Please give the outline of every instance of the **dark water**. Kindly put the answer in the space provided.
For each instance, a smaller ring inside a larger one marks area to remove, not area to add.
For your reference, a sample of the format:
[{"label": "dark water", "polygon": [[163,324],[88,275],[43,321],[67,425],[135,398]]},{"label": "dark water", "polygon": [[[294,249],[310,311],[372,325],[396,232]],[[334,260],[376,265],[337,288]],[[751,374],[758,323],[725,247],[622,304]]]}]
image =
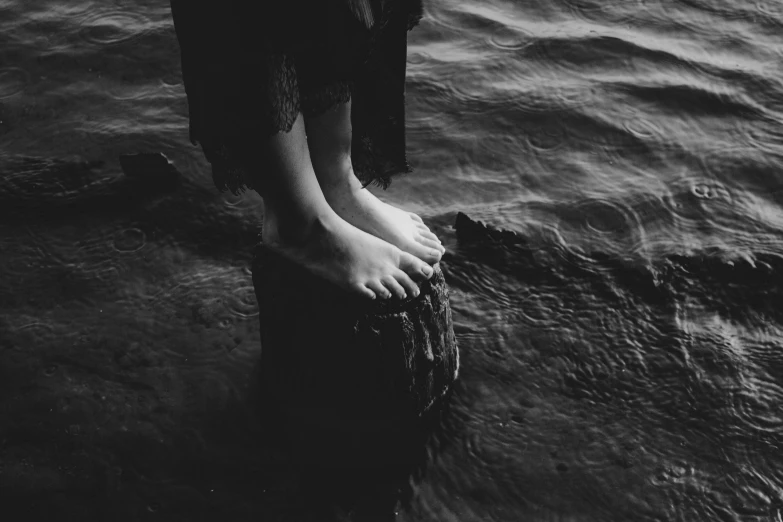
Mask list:
[{"label": "dark water", "polygon": [[[783,54],[782,0],[654,0],[430,1],[422,24],[409,35],[408,150],[416,174],[396,180],[382,198],[422,215],[450,249],[444,260],[462,356],[461,384],[453,398],[452,442],[416,485],[413,505],[398,515],[402,521],[783,521]],[[244,406],[244,386],[259,354],[258,315],[249,274],[251,250],[257,239],[260,198],[216,193],[200,151],[187,142],[187,110],[168,2],[161,0],[74,2],[0,0],[0,511],[4,520],[157,520],[298,520],[295,481],[277,454],[257,443],[258,421]],[[158,192],[127,185],[117,160],[120,153],[164,152],[185,176],[176,192]],[[513,231],[492,240],[454,227],[457,210],[496,228]]]}]

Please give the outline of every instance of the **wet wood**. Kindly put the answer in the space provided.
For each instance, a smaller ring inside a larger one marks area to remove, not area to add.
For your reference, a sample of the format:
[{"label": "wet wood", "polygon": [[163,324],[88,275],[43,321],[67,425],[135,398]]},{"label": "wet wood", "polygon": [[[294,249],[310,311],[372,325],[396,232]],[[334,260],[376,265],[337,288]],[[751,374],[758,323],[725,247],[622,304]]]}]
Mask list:
[{"label": "wet wood", "polygon": [[422,426],[431,411],[438,408],[458,376],[459,354],[453,330],[447,285],[438,265],[431,280],[421,285],[421,294],[415,299],[376,302],[354,297],[313,276],[261,245],[256,249],[253,267],[253,281],[260,311],[262,353],[257,376],[265,404],[278,414],[297,455],[304,460],[326,466],[380,466],[400,458],[421,434]]}]

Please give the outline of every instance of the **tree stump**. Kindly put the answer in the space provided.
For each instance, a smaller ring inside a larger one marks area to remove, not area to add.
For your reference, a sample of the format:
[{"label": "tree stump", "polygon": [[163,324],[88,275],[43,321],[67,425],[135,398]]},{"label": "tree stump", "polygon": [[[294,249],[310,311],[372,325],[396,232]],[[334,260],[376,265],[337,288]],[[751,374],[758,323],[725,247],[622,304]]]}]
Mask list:
[{"label": "tree stump", "polygon": [[398,466],[420,442],[434,411],[439,409],[458,374],[459,354],[453,330],[447,287],[439,265],[430,280],[422,284],[420,296],[402,301],[372,301],[351,295],[286,260],[260,244],[254,253],[252,274],[260,315],[262,353],[258,369],[258,385],[267,413],[273,412],[299,465],[324,469],[345,468],[360,469]]}]

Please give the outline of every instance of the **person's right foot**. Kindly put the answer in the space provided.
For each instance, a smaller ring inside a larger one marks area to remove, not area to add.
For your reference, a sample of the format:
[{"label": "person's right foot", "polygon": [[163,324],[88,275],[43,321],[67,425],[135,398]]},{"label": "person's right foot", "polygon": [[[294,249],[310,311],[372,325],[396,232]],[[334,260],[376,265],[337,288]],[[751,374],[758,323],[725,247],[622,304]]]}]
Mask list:
[{"label": "person's right foot", "polygon": [[331,211],[314,220],[307,228],[282,233],[276,214],[265,208],[262,241],[269,247],[315,274],[353,293],[373,299],[377,297],[383,299],[395,296],[402,299],[408,296],[416,297],[420,292],[415,280],[422,281],[432,276],[434,270],[427,263],[389,243],[382,240],[353,226]]}]

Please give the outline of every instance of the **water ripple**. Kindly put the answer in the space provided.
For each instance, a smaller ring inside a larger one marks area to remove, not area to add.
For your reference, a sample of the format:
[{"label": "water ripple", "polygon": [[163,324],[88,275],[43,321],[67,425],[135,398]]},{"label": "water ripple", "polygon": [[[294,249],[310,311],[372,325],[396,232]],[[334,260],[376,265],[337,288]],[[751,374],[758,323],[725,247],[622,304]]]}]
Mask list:
[{"label": "water ripple", "polygon": [[494,31],[489,35],[488,40],[489,44],[495,48],[502,51],[518,51],[523,49],[532,42],[531,35],[505,27],[505,31]]},{"label": "water ripple", "polygon": [[21,317],[16,320],[33,319],[29,322],[25,322],[12,330],[18,340],[16,343],[10,344],[10,349],[15,352],[21,352],[29,354],[35,354],[38,345],[50,342],[59,338],[62,334],[54,323],[44,321],[39,318],[34,319]]},{"label": "water ripple", "polygon": [[637,138],[648,141],[661,141],[665,135],[663,129],[648,116],[641,114],[628,114],[622,124],[625,130]]},{"label": "water ripple", "polygon": [[617,24],[625,23],[626,24],[638,20],[642,14],[651,9],[654,5],[658,4],[658,0],[630,0],[626,1],[614,0],[560,0],[565,6],[567,10],[573,17],[590,22],[611,22]]},{"label": "water ripple", "polygon": [[243,271],[230,267],[215,268],[210,266],[207,272],[196,272],[183,275],[177,284],[147,297],[147,307],[153,310],[162,317],[176,313],[181,306],[188,306],[194,310],[199,310],[198,316],[203,318],[202,322],[208,327],[215,327],[219,329],[227,329],[229,325],[223,321],[230,318],[223,311],[241,319],[255,318],[259,313],[252,285],[248,285],[247,278],[239,274]]},{"label": "water ripple", "polygon": [[716,208],[723,207],[730,210],[734,203],[734,197],[733,190],[722,182],[714,178],[696,175],[684,175],[667,183],[667,193],[662,198],[669,215],[675,218],[677,227],[684,227],[687,231],[699,232],[714,226],[712,218]]},{"label": "water ripple", "polygon": [[114,235],[114,239],[112,245],[115,250],[121,253],[130,253],[135,252],[143,248],[146,243],[146,235],[143,230],[136,228],[129,228],[121,231]]},{"label": "water ripple", "polygon": [[[640,487],[642,482],[638,476],[630,470],[633,466],[633,458],[630,452],[619,446],[616,438],[600,431],[612,431],[611,428],[604,430],[594,428],[581,436],[575,452],[573,469],[569,470],[568,489],[585,504],[591,506],[594,511],[609,518],[625,511],[636,511],[645,505],[634,498],[634,488],[627,486],[634,482],[636,487]],[[625,491],[619,498],[616,491]],[[632,506],[637,502],[639,506]]]},{"label": "water ripple", "polygon": [[611,10],[615,6],[621,2],[610,0],[605,1],[599,0],[560,0],[574,16],[585,19],[594,20],[600,19],[599,15]]},{"label": "water ripple", "polygon": [[0,99],[7,98],[25,90],[30,80],[29,74],[26,70],[16,67],[4,67],[0,69]]},{"label": "water ripple", "polygon": [[163,83],[157,82],[142,84],[124,83],[112,82],[104,91],[110,98],[119,101],[140,100],[155,97],[160,91]]},{"label": "water ripple", "polygon": [[783,386],[756,378],[745,382],[745,386],[733,395],[733,404],[734,422],[741,422],[741,426],[734,426],[748,438],[752,433],[758,436],[765,434],[776,436],[783,432],[783,414],[779,411],[779,406],[783,400]]},{"label": "water ripple", "polygon": [[537,64],[539,69],[546,71],[551,77],[579,77],[580,70],[586,66],[592,71],[600,70],[610,67],[614,73],[629,66],[633,57],[635,62],[644,59],[659,58],[667,55],[617,37],[596,34],[578,37],[574,35],[541,37],[534,40],[525,48],[524,57],[532,60]]},{"label": "water ripple", "polygon": [[543,289],[537,289],[534,291],[527,291],[521,299],[521,303],[514,308],[515,315],[525,323],[541,329],[554,328],[558,327],[562,322],[563,317],[567,311],[563,301],[557,293],[553,291],[547,291]]},{"label": "water ripple", "polygon": [[541,153],[548,154],[561,148],[566,144],[568,137],[566,130],[563,126],[543,126],[527,131],[525,134],[526,141],[532,150]]},{"label": "water ripple", "polygon": [[151,29],[151,20],[143,12],[137,11],[107,10],[89,15],[80,21],[81,28],[78,33],[88,43],[99,46],[111,46],[135,40],[144,36]]},{"label": "water ripple", "polygon": [[243,319],[253,318],[259,315],[259,311],[256,299],[254,288],[251,284],[232,291],[229,295],[227,305],[231,312]]},{"label": "water ripple", "polygon": [[409,52],[407,56],[407,65],[417,66],[426,63],[430,60],[430,56],[424,52]]},{"label": "water ripple", "polygon": [[413,74],[409,81],[417,97],[426,97],[429,104],[437,103],[445,107],[461,106],[461,112],[468,111],[485,115],[489,109],[497,110],[501,116],[511,110],[526,113],[546,113],[566,111],[598,102],[600,93],[595,85],[583,78],[565,77],[559,73],[555,73],[546,65],[517,59],[512,54],[501,54],[489,58],[489,66],[486,58],[460,60],[457,66],[460,74],[454,74],[454,64],[445,64],[431,69],[429,75]]},{"label": "water ripple", "polygon": [[660,110],[686,113],[691,117],[719,116],[740,119],[747,117],[754,118],[760,116],[758,110],[747,104],[735,93],[715,88],[708,88],[691,84],[649,85],[633,84],[616,82],[613,87],[641,101],[652,104]]},{"label": "water ripple", "polygon": [[767,194],[783,189],[783,174],[780,170],[774,158],[767,155],[753,147],[745,146],[735,146],[722,148],[708,151],[701,155],[701,160],[705,173],[709,178],[720,180],[725,183],[751,190],[755,193]]},{"label": "water ripple", "polygon": [[645,229],[640,216],[627,201],[601,198],[590,198],[560,206],[557,210],[557,219],[552,229],[557,239],[558,250],[563,260],[570,264],[577,263],[581,268],[600,271],[604,271],[603,263],[595,259],[586,251],[587,247],[596,251],[611,252],[616,255],[623,256],[638,254],[647,244]]},{"label": "water ripple", "polygon": [[579,112],[568,113],[553,121],[546,121],[528,137],[528,145],[544,160],[562,161],[576,156],[581,153],[586,160],[579,163],[575,168],[587,168],[603,179],[607,172],[627,173],[635,170],[666,169],[665,157],[661,149],[674,148],[675,145],[670,143],[662,129],[643,115],[628,111],[628,113],[613,115],[584,114]]},{"label": "water ripple", "polygon": [[783,4],[777,0],[756,0],[754,6],[757,11],[771,17],[779,24],[783,24]]}]

